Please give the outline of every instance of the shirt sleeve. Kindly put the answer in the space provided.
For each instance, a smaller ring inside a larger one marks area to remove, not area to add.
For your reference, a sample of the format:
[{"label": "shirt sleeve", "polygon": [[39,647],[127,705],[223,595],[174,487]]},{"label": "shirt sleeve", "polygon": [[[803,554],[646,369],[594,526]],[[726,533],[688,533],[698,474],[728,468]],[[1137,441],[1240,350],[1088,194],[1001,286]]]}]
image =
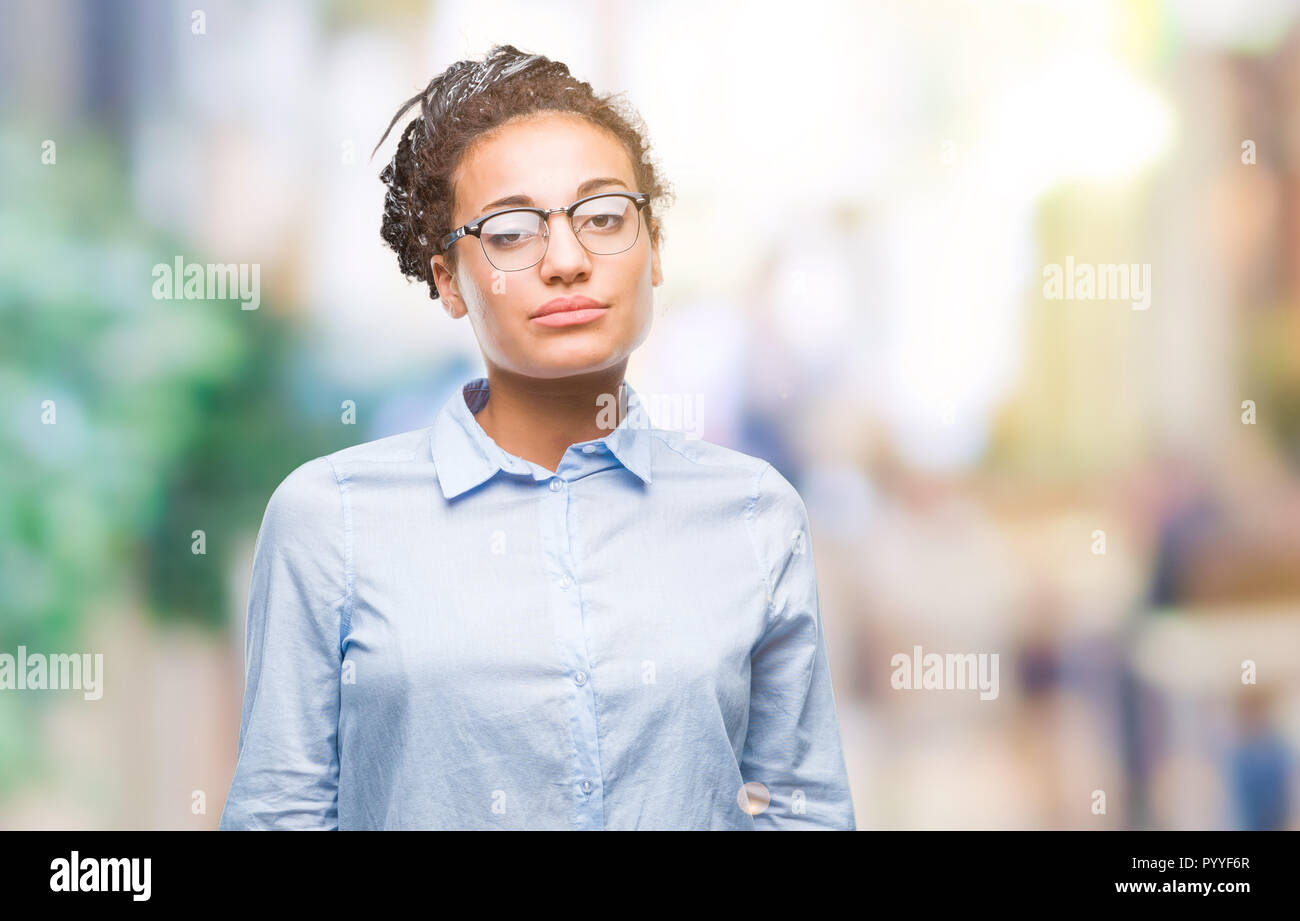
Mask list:
[{"label": "shirt sleeve", "polygon": [[856,830],[856,823],[842,747],[824,639],[806,506],[795,489],[770,463],[760,472],[748,519],[769,596],[766,630],[751,651],[750,717],[740,770],[745,783],[758,782],[766,788],[770,803],[753,817],[759,830]]},{"label": "shirt sleeve", "polygon": [[279,485],[270,498],[257,537],[249,592],[245,640],[246,676],[235,773],[219,824],[219,830],[282,829],[337,830],[338,738],[341,668],[341,642],[347,610],[346,539],[342,487],[329,460],[321,456],[298,467]]}]

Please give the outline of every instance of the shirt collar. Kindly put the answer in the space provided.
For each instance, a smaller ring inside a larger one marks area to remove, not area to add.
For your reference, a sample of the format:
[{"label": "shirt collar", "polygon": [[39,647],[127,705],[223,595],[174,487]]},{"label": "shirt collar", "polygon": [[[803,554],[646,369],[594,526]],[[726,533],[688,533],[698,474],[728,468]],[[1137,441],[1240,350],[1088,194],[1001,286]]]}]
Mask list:
[{"label": "shirt collar", "polygon": [[[480,377],[466,383],[445,402],[432,426],[431,449],[442,491],[446,498],[451,499],[481,484],[501,470],[518,475],[532,475],[540,481],[554,475],[548,472],[544,475],[523,459],[505,452],[483,429],[474,414],[486,404],[489,393],[488,378]],[[604,446],[617,461],[647,484],[652,483],[650,420],[634,388],[624,380],[627,400],[627,414],[615,429],[602,438],[580,443]],[[561,463],[562,471],[567,460]]]}]

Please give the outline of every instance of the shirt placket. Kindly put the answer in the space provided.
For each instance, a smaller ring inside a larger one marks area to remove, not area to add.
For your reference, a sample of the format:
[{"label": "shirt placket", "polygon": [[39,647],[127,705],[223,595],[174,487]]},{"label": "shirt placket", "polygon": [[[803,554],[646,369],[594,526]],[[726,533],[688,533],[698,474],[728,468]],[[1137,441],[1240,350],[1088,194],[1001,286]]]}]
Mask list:
[{"label": "shirt placket", "polygon": [[571,702],[571,723],[575,754],[575,828],[598,831],[604,825],[603,786],[599,760],[595,693],[591,677],[581,601],[582,593],[573,559],[569,517],[571,482],[556,474],[541,486],[547,491],[543,499],[542,530],[546,554],[551,610],[555,612],[557,643],[565,665],[564,680],[568,683]]}]

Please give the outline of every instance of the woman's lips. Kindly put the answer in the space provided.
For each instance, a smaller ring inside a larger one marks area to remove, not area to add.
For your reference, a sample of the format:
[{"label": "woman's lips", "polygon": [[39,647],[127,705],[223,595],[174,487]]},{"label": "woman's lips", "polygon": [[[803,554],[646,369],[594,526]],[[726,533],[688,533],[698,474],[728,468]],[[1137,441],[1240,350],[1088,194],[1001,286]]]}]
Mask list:
[{"label": "woman's lips", "polygon": [[564,310],[534,317],[531,322],[550,327],[561,327],[588,323],[602,316],[609,308],[603,307],[570,310]]}]

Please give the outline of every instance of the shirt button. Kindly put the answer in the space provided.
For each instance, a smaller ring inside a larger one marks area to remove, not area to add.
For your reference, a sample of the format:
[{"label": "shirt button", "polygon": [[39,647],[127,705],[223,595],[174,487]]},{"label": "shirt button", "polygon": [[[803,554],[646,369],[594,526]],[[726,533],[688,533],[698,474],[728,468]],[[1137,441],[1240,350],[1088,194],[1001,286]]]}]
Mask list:
[{"label": "shirt button", "polygon": [[549,485],[550,490],[554,492],[561,490],[561,482],[557,479],[552,479]]},{"label": "shirt button", "polygon": [[569,576],[566,574],[561,577],[560,582],[560,586],[565,589],[569,588],[572,582]]},{"label": "shirt button", "polygon": [[581,686],[585,684],[586,680],[586,676],[584,672],[579,671],[575,674],[574,679],[577,684]]},{"label": "shirt button", "polygon": [[591,781],[584,780],[582,784],[582,788],[585,793],[590,793],[593,788]]},{"label": "shirt button", "polygon": [[592,445],[587,445],[582,448],[584,454],[592,454],[597,450],[596,446]]}]

